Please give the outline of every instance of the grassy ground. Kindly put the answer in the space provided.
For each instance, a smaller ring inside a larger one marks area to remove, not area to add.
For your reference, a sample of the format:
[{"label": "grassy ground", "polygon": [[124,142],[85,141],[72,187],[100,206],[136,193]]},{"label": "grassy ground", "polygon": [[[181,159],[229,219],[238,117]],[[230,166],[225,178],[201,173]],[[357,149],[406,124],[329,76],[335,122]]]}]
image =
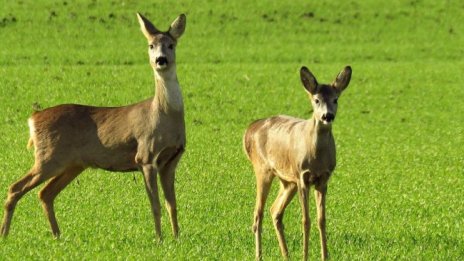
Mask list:
[{"label": "grassy ground", "polygon": [[[187,29],[178,46],[178,73],[185,99],[188,147],[178,169],[177,186],[181,235],[178,241],[172,239],[165,210],[162,218],[165,240],[159,244],[154,241],[153,223],[141,176],[137,174],[113,174],[98,170],[87,170],[59,196],[55,203],[62,232],[61,240],[52,239],[36,193],[29,193],[18,203],[9,238],[0,242],[0,252],[3,259],[198,259],[241,260],[254,258],[254,243],[251,229],[255,192],[254,174],[241,149],[241,136],[248,123],[254,119],[282,113],[305,118],[310,117],[310,106],[298,78],[298,70],[303,65],[307,65],[321,82],[330,82],[346,63],[353,67],[352,83],[340,99],[339,113],[334,128],[338,152],[338,165],[329,186],[328,213],[329,251],[333,260],[376,260],[380,259],[429,260],[459,260],[464,256],[464,131],[463,74],[464,4],[459,1],[337,1],[202,1],[78,1],[3,1],[0,5],[0,134],[0,191],[4,200],[9,185],[23,175],[33,163],[32,153],[25,149],[28,137],[26,120],[35,101],[46,107],[61,103],[75,103],[118,106],[135,102],[153,95],[153,76],[147,61],[146,44],[135,17],[136,10],[142,12],[161,29],[167,29],[170,22],[180,13],[187,13]],[[296,260],[302,257],[301,214],[295,199],[289,207],[284,221],[291,256]],[[263,237],[264,259],[279,259],[278,244],[267,212]],[[318,234],[314,224],[311,233],[311,260],[319,257]]]}]

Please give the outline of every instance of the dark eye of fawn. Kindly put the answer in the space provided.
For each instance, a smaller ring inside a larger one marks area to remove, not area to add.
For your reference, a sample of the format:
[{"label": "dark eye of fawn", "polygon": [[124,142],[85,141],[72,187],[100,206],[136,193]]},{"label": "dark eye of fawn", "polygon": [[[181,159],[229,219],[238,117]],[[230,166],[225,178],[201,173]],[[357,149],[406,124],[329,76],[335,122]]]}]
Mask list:
[{"label": "dark eye of fawn", "polygon": [[149,46],[150,49],[153,49],[154,47],[153,43],[152,45],[151,43]]},{"label": "dark eye of fawn", "polygon": [[338,101],[338,99],[335,99],[334,102],[336,105]]},{"label": "dark eye of fawn", "polygon": [[172,44],[171,43],[168,47],[169,49],[173,49],[174,45]]},{"label": "dark eye of fawn", "polygon": [[315,99],[315,103],[318,104],[319,104],[319,99]]}]

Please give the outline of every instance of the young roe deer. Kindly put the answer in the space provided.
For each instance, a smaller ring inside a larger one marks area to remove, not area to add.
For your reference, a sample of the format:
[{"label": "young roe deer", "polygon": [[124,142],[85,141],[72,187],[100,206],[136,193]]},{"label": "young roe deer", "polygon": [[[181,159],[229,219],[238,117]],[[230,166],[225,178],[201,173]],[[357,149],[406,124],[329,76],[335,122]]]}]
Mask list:
[{"label": "young roe deer", "polygon": [[332,84],[319,84],[314,76],[306,67],[302,67],[300,71],[301,80],[309,95],[314,112],[311,118],[306,120],[285,116],[276,116],[255,121],[246,130],[243,141],[245,151],[253,166],[256,177],[257,185],[256,205],[254,215],[254,223],[252,228],[255,235],[256,249],[256,258],[261,259],[261,238],[263,210],[273,179],[277,176],[280,181],[280,188],[277,198],[270,209],[282,256],[288,258],[288,252],[284,234],[284,229],[282,221],[285,209],[296,193],[298,193],[303,215],[304,259],[308,259],[308,252],[310,221],[308,206],[309,191],[311,185],[315,185],[315,196],[322,253],[321,254],[323,261],[328,257],[326,238],[325,204],[328,181],[336,165],[335,144],[332,132],[332,122],[334,121],[337,109],[337,99],[348,85],[351,77],[351,69],[348,65],[340,73]]},{"label": "young roe deer", "polygon": [[158,173],[165,196],[167,210],[169,214],[174,236],[178,236],[177,212],[174,185],[176,167],[183,153],[186,145],[183,101],[176,71],[175,49],[177,41],[184,31],[186,24],[186,17],[183,13],[173,22],[167,32],[158,31],[149,20],[137,13],[142,32],[148,40],[150,64],[154,71],[156,86],[155,97],[138,103],[122,107],[98,107],[70,104],[60,105],[36,112],[29,118],[30,136],[29,145],[35,146],[35,163],[26,175],[10,186],[6,202],[1,234],[7,236],[16,204],[22,196],[43,182],[49,180],[39,194],[45,213],[49,221],[53,235],[59,238],[60,232],[55,216],[53,201],[61,191],[86,168],[98,168],[116,172],[142,171],[146,189],[154,218],[156,236],[161,241],[160,206],[157,182]]}]

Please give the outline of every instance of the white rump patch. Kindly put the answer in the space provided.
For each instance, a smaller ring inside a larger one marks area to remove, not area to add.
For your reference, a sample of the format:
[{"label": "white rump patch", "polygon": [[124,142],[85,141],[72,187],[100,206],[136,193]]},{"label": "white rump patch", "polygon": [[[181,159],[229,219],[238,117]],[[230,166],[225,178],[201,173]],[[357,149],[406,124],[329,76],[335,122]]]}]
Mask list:
[{"label": "white rump patch", "polygon": [[29,133],[30,135],[27,147],[30,148],[34,145],[34,143],[35,131],[36,131],[32,117],[28,119]]}]

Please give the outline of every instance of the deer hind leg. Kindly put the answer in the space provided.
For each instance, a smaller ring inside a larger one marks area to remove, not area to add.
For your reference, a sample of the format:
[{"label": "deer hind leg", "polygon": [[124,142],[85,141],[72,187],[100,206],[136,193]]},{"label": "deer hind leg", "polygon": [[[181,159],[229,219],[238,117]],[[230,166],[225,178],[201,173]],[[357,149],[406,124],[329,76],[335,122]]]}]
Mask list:
[{"label": "deer hind leg", "polygon": [[262,256],[262,246],[261,242],[262,222],[265,203],[271,187],[272,181],[274,176],[270,172],[265,172],[255,169],[256,179],[257,182],[256,187],[256,204],[254,214],[254,223],[252,229],[255,235],[255,254],[256,260],[260,260]]},{"label": "deer hind leg", "polygon": [[48,218],[53,235],[58,239],[60,235],[60,231],[56,220],[54,208],[54,200],[59,193],[73,180],[85,169],[82,167],[72,167],[68,168],[61,174],[52,178],[39,193],[39,197],[42,202],[42,204],[45,214]]},{"label": "deer hind leg", "polygon": [[160,241],[162,240],[161,225],[161,210],[159,197],[158,193],[157,178],[157,170],[151,165],[147,164],[142,166],[142,170],[143,172],[146,191],[150,201],[152,213],[154,217],[155,227],[155,231],[157,239]]},{"label": "deer hind leg", "polygon": [[0,232],[2,236],[6,237],[8,235],[12,219],[17,202],[28,192],[46,180],[58,173],[54,168],[44,168],[43,166],[35,165],[28,173],[16,182],[11,185],[8,192],[7,199],[5,203],[4,217],[2,225]]},{"label": "deer hind leg", "polygon": [[310,227],[310,221],[308,201],[309,195],[309,187],[305,185],[300,185],[299,183],[298,188],[298,193],[302,210],[302,214],[303,216],[302,220],[303,228],[303,260],[308,260],[309,237]]},{"label": "deer hind leg", "polygon": [[175,170],[182,154],[183,153],[177,153],[173,158],[167,165],[160,170],[160,179],[162,187],[165,197],[165,202],[166,208],[170,218],[173,236],[177,239],[179,229],[177,217],[177,210],[175,188]]},{"label": "deer hind leg", "polygon": [[325,261],[328,257],[327,243],[326,230],[326,218],[325,207],[326,201],[327,185],[322,185],[320,186],[316,186],[315,191],[315,199],[316,203],[317,211],[318,226],[320,234],[321,250],[321,259]]},{"label": "deer hind leg", "polygon": [[297,189],[295,184],[283,182],[281,181],[279,193],[271,208],[271,214],[273,222],[279,243],[280,250],[283,257],[286,258],[288,257],[288,251],[285,239],[283,221],[283,217],[285,209],[293,198],[296,193]]}]

